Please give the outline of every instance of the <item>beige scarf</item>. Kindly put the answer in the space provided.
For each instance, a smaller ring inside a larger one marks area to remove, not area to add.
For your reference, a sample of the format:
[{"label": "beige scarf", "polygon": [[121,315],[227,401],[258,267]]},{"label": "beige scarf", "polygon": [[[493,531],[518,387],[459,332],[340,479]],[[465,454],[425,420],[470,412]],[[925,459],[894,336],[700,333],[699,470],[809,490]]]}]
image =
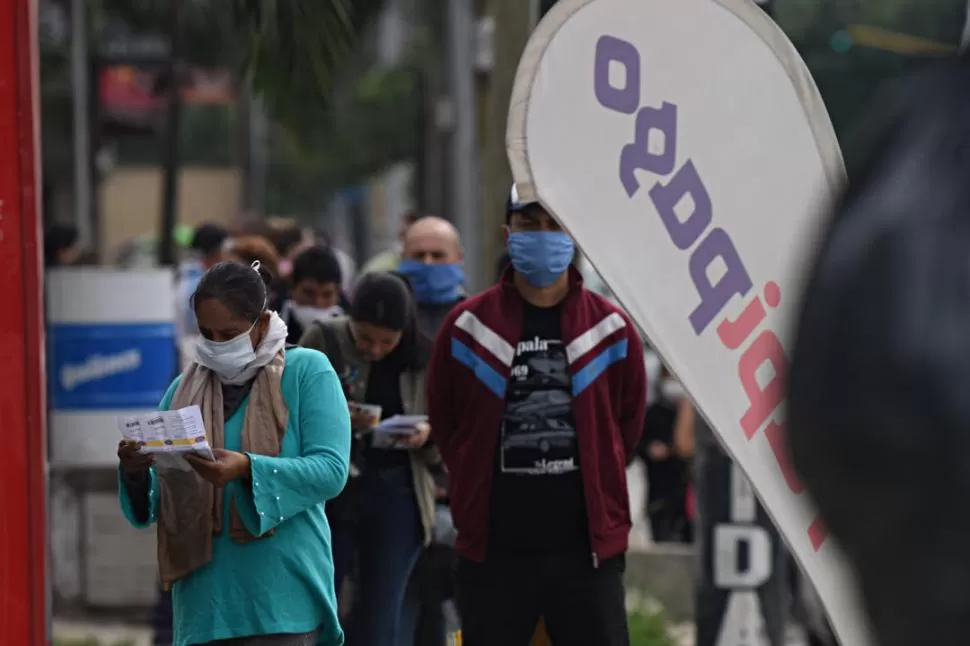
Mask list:
[{"label": "beige scarf", "polygon": [[[209,563],[212,557],[213,536],[222,534],[224,490],[206,481],[193,471],[182,471],[171,469],[159,473],[160,493],[157,534],[159,574],[166,591],[176,581]],[[289,412],[281,394],[281,379],[285,363],[285,351],[279,351],[267,365],[257,373],[250,392],[242,429],[242,451],[260,455],[278,456],[288,420]],[[223,400],[222,385],[214,372],[194,362],[185,372],[169,406],[172,410],[194,405],[200,406],[210,445],[214,448],[225,448]],[[230,536],[235,542],[246,543],[261,539],[246,529],[234,500],[230,500]]]}]

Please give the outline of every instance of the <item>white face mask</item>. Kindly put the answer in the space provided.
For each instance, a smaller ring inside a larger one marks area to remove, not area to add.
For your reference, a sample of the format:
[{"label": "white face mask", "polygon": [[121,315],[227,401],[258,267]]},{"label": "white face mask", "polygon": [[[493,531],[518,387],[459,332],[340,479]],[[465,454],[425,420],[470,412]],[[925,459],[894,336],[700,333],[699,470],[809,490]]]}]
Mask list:
[{"label": "white face mask", "polygon": [[320,308],[312,306],[304,306],[293,304],[290,309],[292,315],[299,324],[305,328],[318,321],[323,321],[343,315],[343,310],[338,306],[333,306],[329,308]]},{"label": "white face mask", "polygon": [[675,379],[669,378],[664,378],[660,384],[660,390],[664,399],[669,402],[679,402],[686,394],[684,389],[680,382]]},{"label": "white face mask", "polygon": [[229,380],[239,375],[255,358],[255,352],[250,336],[258,320],[247,331],[230,340],[222,342],[217,342],[203,338],[198,339],[196,351],[198,363],[218,374],[224,380]]}]

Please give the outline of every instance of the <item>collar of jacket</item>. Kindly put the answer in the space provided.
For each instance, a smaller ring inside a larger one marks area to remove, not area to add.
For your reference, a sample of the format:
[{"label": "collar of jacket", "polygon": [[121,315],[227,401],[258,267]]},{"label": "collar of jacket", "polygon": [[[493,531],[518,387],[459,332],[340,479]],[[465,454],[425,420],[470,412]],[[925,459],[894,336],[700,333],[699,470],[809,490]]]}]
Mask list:
[{"label": "collar of jacket", "polygon": [[[584,287],[584,281],[581,272],[576,268],[574,264],[570,264],[567,270],[569,282],[569,289],[563,303],[567,303],[575,299]],[[515,271],[511,264],[505,269],[500,282],[504,296],[512,297],[525,302],[514,281]]]}]

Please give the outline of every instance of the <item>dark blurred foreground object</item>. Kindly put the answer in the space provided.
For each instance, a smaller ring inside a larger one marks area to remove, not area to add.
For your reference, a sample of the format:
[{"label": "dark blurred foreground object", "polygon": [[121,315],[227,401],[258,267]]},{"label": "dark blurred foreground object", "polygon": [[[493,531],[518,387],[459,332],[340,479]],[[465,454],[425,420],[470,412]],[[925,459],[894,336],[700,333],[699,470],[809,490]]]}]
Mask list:
[{"label": "dark blurred foreground object", "polygon": [[877,102],[857,140],[849,142],[850,186],[837,202],[802,303],[791,366],[788,411],[789,440],[795,466],[818,505],[833,537],[844,547],[859,576],[867,609],[879,646],[964,646],[970,638],[970,507],[964,503],[970,496],[970,119],[970,64],[966,56],[929,63],[888,87]]}]

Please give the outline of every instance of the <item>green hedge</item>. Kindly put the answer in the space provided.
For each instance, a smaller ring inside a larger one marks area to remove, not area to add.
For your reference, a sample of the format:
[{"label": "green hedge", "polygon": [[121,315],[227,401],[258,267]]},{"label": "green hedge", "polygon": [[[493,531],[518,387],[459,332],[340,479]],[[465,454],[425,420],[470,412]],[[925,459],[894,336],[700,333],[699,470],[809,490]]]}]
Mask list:
[{"label": "green hedge", "polygon": [[631,646],[677,646],[670,635],[668,621],[662,612],[651,612],[642,610],[628,613],[628,623],[631,641]]}]

